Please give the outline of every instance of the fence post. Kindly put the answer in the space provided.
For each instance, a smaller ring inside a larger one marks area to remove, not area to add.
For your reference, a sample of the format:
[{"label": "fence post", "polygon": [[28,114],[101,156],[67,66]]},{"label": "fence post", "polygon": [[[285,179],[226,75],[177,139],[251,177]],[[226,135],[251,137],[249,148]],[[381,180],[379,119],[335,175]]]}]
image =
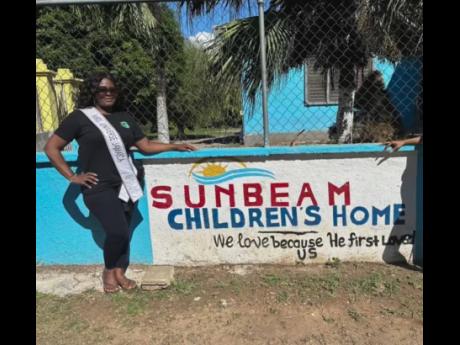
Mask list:
[{"label": "fence post", "polygon": [[264,147],[269,147],[269,123],[268,119],[267,98],[267,89],[266,66],[266,56],[265,37],[264,14],[264,0],[258,0],[259,18],[259,33],[260,41],[261,63],[262,85],[262,106],[263,116],[264,138]]}]

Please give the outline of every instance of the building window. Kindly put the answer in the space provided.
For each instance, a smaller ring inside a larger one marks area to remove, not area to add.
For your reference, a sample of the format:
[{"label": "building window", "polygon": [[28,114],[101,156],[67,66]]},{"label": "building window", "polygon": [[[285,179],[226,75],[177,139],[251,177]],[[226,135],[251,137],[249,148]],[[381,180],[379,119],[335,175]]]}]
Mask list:
[{"label": "building window", "polygon": [[[314,59],[309,59],[305,65],[304,72],[305,73],[304,80],[304,102],[306,106],[327,105],[337,105],[339,97],[339,90],[338,86],[339,82],[339,72],[335,70],[332,81],[332,75],[331,71],[327,71],[327,73],[323,74],[321,69],[316,70],[313,68],[314,64]],[[369,59],[367,66],[364,69],[363,73],[358,73],[357,82],[357,90],[362,85],[363,81],[373,70],[373,66],[372,59]]]}]

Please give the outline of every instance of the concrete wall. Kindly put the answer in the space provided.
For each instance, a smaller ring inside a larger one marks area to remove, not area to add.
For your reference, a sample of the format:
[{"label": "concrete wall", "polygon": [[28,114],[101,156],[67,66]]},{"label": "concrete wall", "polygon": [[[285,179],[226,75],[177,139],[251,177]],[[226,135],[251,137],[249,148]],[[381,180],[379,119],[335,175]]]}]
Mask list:
[{"label": "concrete wall", "polygon": [[[388,156],[379,145],[326,145],[328,146],[280,147],[253,149],[210,149],[188,153],[170,152],[148,157],[136,153],[136,158],[143,160],[146,172],[145,196],[140,200],[132,241],[131,258],[133,263],[196,265],[223,263],[272,263],[321,262],[336,256],[342,260],[375,261],[393,261],[402,257],[411,259],[415,231],[419,226],[417,197],[418,159],[413,147],[404,148],[402,152]],[[99,264],[103,262],[101,246],[104,238],[102,229],[83,204],[78,188],[73,187],[52,168],[44,155],[37,152],[37,262],[44,264]],[[334,186],[348,188],[345,194],[337,194],[333,205],[329,205]],[[65,153],[66,160],[75,165],[76,153]],[[341,212],[347,213],[347,224],[342,224]],[[253,191],[260,187],[260,196]]]}]

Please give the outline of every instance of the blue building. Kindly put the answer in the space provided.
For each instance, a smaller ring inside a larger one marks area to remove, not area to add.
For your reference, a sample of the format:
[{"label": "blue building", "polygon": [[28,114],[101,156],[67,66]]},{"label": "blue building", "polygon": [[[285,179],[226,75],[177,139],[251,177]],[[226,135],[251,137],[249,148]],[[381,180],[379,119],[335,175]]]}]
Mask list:
[{"label": "blue building", "polygon": [[[303,141],[320,144],[329,142],[328,132],[329,128],[335,123],[338,106],[338,94],[337,87],[333,87],[332,79],[329,74],[326,79],[307,65],[301,68],[292,70],[270,90],[268,98],[270,144],[274,145],[291,141],[301,133]],[[395,65],[373,58],[363,73],[375,70],[381,71],[383,77],[386,90],[393,105],[401,118],[404,132],[409,133],[417,130],[420,124],[417,118],[416,104],[417,98],[422,89],[421,83],[422,79],[423,65],[421,58],[407,59]],[[263,120],[261,102],[259,97],[253,110],[246,101],[243,107],[243,127],[245,145],[260,145],[263,141]],[[334,83],[338,82],[338,78],[334,76]]]}]

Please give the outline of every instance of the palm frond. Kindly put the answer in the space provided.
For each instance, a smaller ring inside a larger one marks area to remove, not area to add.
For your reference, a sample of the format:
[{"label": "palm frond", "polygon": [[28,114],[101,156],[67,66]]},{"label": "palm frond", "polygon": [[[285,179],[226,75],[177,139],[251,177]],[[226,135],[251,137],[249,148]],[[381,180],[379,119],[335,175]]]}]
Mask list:
[{"label": "palm frond", "polygon": [[358,13],[358,31],[361,32],[367,44],[374,54],[392,61],[397,61],[404,57],[411,56],[419,56],[423,54],[423,0],[369,0],[367,1],[362,1]]},{"label": "palm frond", "polygon": [[[211,68],[215,75],[224,84],[232,85],[236,81],[240,81],[251,105],[254,105],[257,93],[260,89],[262,81],[260,63],[260,40],[258,32],[258,17],[251,17],[235,21],[219,26],[215,30],[215,38],[208,48],[211,58],[212,66]],[[285,64],[290,52],[290,33],[289,20],[273,13],[268,13],[266,17],[266,34],[267,78],[268,88],[272,87],[274,82],[280,80],[283,74],[287,73],[290,67]]]},{"label": "palm frond", "polygon": [[232,10],[232,9],[238,11],[246,5],[249,9],[254,2],[251,0],[181,0],[180,7],[185,5],[187,14],[191,17],[210,13],[216,9],[220,5],[227,9]]},{"label": "palm frond", "polygon": [[133,3],[129,4],[119,4],[99,6],[100,5],[91,5],[73,6],[72,10],[79,18],[86,17],[98,25],[103,25],[108,27],[112,30],[116,30],[121,27],[128,30],[134,34],[139,35],[147,35],[155,29],[158,24],[158,18],[161,14],[156,11],[154,5],[146,3]]}]

